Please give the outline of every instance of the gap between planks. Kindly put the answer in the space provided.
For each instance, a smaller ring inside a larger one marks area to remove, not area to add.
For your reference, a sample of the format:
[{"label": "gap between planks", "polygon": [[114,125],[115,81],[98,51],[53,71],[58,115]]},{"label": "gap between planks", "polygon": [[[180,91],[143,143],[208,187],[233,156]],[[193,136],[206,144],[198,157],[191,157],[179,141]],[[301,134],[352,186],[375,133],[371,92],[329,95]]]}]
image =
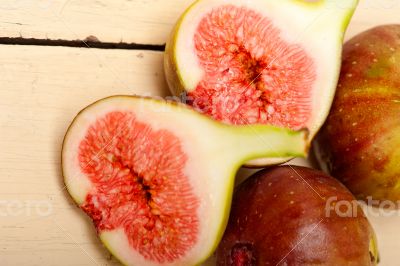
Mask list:
[{"label": "gap between planks", "polygon": [[0,37],[0,45],[15,45],[48,46],[57,46],[70,47],[87,48],[110,49],[136,50],[155,51],[165,51],[165,45],[140,44],[134,43],[128,43],[122,42],[118,43],[106,42],[100,42],[95,36],[90,36],[84,40],[61,40],[39,39],[32,38],[14,37]]}]

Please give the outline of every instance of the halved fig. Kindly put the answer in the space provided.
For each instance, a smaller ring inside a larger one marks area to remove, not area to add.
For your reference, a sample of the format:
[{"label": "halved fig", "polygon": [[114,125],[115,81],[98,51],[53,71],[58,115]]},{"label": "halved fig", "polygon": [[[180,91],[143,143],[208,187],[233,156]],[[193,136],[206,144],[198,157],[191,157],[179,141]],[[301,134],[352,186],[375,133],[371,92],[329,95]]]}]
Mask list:
[{"label": "halved fig", "polygon": [[265,125],[245,126],[230,126],[219,123],[185,106],[151,99],[132,96],[114,96],[99,101],[89,106],[79,113],[68,130],[63,144],[62,159],[63,174],[66,186],[73,199],[92,219],[100,238],[108,249],[126,265],[195,265],[206,259],[218,245],[225,228],[229,212],[236,170],[247,160],[259,157],[304,156],[307,149],[307,131],[295,131]]},{"label": "halved fig", "polygon": [[[310,142],[325,120],[330,108],[339,76],[343,35],[357,4],[357,0],[326,1],[322,0],[311,1],[301,0],[235,0],[231,1],[219,0],[198,0],[186,10],[177,23],[167,44],[164,63],[167,80],[171,91],[176,95],[185,97],[185,101],[196,109],[218,120],[228,124],[269,124],[293,129],[308,128],[310,132]],[[274,158],[249,162],[248,166],[262,166],[284,162],[289,158]]]}]

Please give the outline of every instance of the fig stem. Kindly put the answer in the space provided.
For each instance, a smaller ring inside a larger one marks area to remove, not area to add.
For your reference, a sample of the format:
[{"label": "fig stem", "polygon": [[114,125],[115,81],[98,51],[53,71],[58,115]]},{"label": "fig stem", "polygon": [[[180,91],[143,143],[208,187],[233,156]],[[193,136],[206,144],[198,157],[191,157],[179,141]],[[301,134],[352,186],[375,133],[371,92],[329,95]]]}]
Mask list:
[{"label": "fig stem", "polygon": [[[309,133],[307,129],[296,131],[288,129],[265,125],[254,125],[250,126],[241,126],[233,128],[235,132],[232,136],[230,143],[230,149],[235,151],[231,153],[236,155],[236,161],[238,161],[242,164],[249,160],[269,157],[270,158],[293,157],[306,157],[309,149],[309,143],[308,139]],[[232,132],[232,128],[227,129]]]}]

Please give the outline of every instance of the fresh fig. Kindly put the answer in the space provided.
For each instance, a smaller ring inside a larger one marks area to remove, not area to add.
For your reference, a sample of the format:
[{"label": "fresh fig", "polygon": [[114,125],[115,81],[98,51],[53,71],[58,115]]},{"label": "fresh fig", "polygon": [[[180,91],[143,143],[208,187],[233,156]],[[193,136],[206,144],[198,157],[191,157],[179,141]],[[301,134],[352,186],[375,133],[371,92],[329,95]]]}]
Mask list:
[{"label": "fresh fig", "polygon": [[[167,44],[164,63],[167,80],[171,91],[176,95],[183,97],[185,102],[191,105],[196,109],[218,120],[228,124],[270,124],[295,129],[306,128],[310,129],[311,140],[325,120],[330,108],[340,71],[342,40],[345,30],[357,4],[356,0],[337,1],[275,0],[236,0],[232,1],[218,0],[198,0],[186,10],[177,23]],[[284,162],[287,158],[269,158],[271,159],[248,162],[248,166],[261,166]]]},{"label": "fresh fig", "polygon": [[315,144],[317,156],[322,168],[340,180],[360,199],[373,199],[372,203],[380,204],[387,200],[396,202],[400,200],[400,62],[400,25],[386,25],[371,29],[356,36],[344,45],[343,66],[337,92],[331,112]]},{"label": "fresh fig", "polygon": [[290,166],[284,166],[261,171],[241,184],[234,196],[231,213],[227,229],[217,250],[217,264],[223,266],[255,266],[262,265],[313,266],[317,265],[332,266],[368,266],[377,265],[378,255],[375,235],[373,230],[362,210],[351,193],[338,181],[320,171],[302,167]]},{"label": "fresh fig", "polygon": [[66,186],[73,199],[92,219],[101,239],[109,250],[126,265],[195,265],[206,259],[216,248],[225,228],[228,217],[235,173],[244,161],[261,156],[304,156],[307,148],[307,133],[303,131],[296,132],[271,126],[228,126],[217,122],[185,106],[151,99],[128,96],[113,96],[99,101],[89,106],[79,113],[69,128],[64,141],[62,155],[62,167]]}]

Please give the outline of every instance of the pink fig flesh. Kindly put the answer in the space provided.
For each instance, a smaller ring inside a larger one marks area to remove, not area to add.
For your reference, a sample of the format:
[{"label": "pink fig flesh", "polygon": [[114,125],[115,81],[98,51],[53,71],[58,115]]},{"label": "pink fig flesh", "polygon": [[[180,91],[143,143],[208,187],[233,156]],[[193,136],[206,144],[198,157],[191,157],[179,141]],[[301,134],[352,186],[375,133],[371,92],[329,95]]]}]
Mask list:
[{"label": "pink fig flesh", "polygon": [[270,124],[298,129],[307,127],[311,114],[311,100],[312,88],[316,78],[316,66],[313,60],[299,44],[291,44],[282,39],[280,29],[274,26],[272,21],[267,17],[263,17],[259,12],[243,7],[239,7],[232,5],[224,5],[213,10],[202,19],[198,26],[194,39],[194,44],[198,60],[204,72],[204,78],[200,81],[195,90],[189,93],[191,105],[218,120],[231,124]]},{"label": "pink fig flesh", "polygon": [[153,130],[150,126],[138,121],[133,113],[125,112],[112,112],[99,119],[89,129],[84,139],[79,146],[79,160],[81,169],[89,178],[93,186],[81,207],[92,219],[99,232],[109,231],[122,228],[128,237],[130,245],[146,259],[160,263],[172,262],[180,258],[196,243],[199,224],[197,213],[199,200],[195,195],[187,177],[184,172],[184,167],[188,158],[182,149],[181,140],[166,130]]}]

